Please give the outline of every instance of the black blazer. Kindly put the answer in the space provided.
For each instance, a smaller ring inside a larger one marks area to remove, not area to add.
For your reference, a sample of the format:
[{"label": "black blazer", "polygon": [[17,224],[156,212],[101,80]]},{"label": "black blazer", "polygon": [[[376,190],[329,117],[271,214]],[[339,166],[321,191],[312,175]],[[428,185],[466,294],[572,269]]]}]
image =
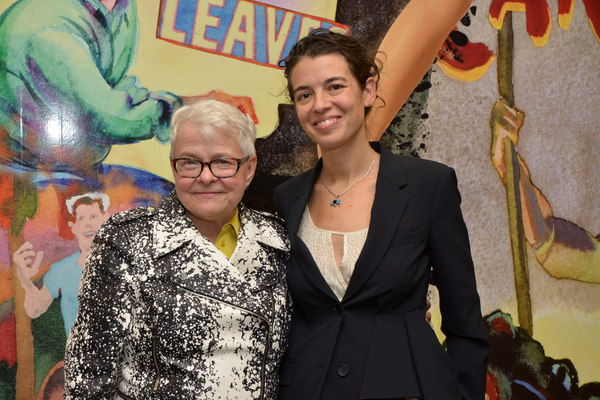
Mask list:
[{"label": "black blazer", "polygon": [[[483,400],[485,396],[486,371],[489,346],[483,325],[467,231],[460,208],[460,197],[454,170],[441,164],[406,156],[397,156],[376,142],[371,146],[382,155],[368,235],[343,300],[339,301],[324,279],[305,244],[296,234],[316,178],[322,167],[322,160],[315,168],[280,185],[274,193],[278,212],[285,220],[291,240],[292,254],[288,264],[288,280],[294,306],[290,344],[281,366],[279,399],[335,400],[401,398],[415,396],[428,400]],[[439,291],[443,331],[447,339],[447,352],[440,344],[434,332],[425,320],[426,298],[432,265],[435,281]]]}]

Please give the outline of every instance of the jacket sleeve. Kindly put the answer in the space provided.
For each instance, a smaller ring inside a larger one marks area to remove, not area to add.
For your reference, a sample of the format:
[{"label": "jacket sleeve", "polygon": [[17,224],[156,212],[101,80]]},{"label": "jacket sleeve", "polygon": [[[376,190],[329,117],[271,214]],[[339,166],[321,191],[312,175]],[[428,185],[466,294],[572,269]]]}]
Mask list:
[{"label": "jacket sleeve", "polygon": [[463,400],[481,400],[485,398],[486,375],[489,346],[482,319],[479,296],[477,292],[474,267],[471,255],[468,234],[460,207],[461,199],[454,170],[446,169],[435,200],[430,241],[431,260],[433,267],[435,283],[439,291],[442,320],[442,331],[446,336],[448,354],[456,371]]},{"label": "jacket sleeve", "polygon": [[132,319],[132,308],[133,288],[137,279],[132,270],[127,252],[130,247],[121,227],[111,224],[109,219],[96,235],[89,255],[86,262],[86,267],[80,283],[78,315],[67,341],[65,357],[65,384],[64,399],[94,398],[101,399],[112,399],[118,382],[123,346],[129,332]]}]

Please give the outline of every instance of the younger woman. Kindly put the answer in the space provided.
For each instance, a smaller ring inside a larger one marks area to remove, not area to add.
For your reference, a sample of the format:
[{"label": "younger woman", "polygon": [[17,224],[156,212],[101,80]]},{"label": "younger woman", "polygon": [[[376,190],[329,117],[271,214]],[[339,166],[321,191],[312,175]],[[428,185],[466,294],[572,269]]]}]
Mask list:
[{"label": "younger woman", "polygon": [[[314,32],[297,43],[285,62],[289,92],[304,130],[320,147],[323,156],[315,168],[277,187],[275,199],[279,215],[285,219],[292,245],[292,255],[287,267],[288,281],[294,305],[289,348],[281,363],[279,399],[373,399],[484,400],[486,370],[489,347],[483,326],[467,232],[460,208],[460,196],[454,171],[439,163],[393,154],[377,142],[369,143],[365,119],[377,98],[378,65],[353,38],[330,32]],[[440,304],[448,350],[444,350],[424,317],[431,266],[440,295]]]}]

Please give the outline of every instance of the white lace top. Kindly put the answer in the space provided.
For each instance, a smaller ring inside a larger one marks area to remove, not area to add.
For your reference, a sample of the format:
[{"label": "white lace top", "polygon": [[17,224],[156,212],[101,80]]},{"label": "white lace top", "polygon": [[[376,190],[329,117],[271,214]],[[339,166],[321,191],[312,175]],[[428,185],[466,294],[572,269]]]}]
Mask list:
[{"label": "white lace top", "polygon": [[[340,301],[344,296],[354,269],[357,260],[365,243],[369,228],[354,232],[339,232],[321,229],[315,226],[312,220],[307,205],[298,231],[298,236],[304,241],[326,281]],[[343,235],[343,255],[339,269],[337,266],[334,253],[332,239],[332,234]]]}]

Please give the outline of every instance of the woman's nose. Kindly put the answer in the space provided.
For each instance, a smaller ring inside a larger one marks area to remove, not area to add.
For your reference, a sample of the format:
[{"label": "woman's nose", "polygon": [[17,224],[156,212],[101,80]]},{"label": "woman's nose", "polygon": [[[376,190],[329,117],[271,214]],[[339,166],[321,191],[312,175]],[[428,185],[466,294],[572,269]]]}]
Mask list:
[{"label": "woman's nose", "polygon": [[326,94],[322,93],[316,93],[315,95],[314,110],[319,113],[321,113],[331,107],[331,102],[329,98]]},{"label": "woman's nose", "polygon": [[214,176],[209,167],[210,166],[205,164],[202,169],[201,173],[200,174],[196,179],[200,180],[201,182],[205,184],[209,184],[214,181],[218,179]]}]

